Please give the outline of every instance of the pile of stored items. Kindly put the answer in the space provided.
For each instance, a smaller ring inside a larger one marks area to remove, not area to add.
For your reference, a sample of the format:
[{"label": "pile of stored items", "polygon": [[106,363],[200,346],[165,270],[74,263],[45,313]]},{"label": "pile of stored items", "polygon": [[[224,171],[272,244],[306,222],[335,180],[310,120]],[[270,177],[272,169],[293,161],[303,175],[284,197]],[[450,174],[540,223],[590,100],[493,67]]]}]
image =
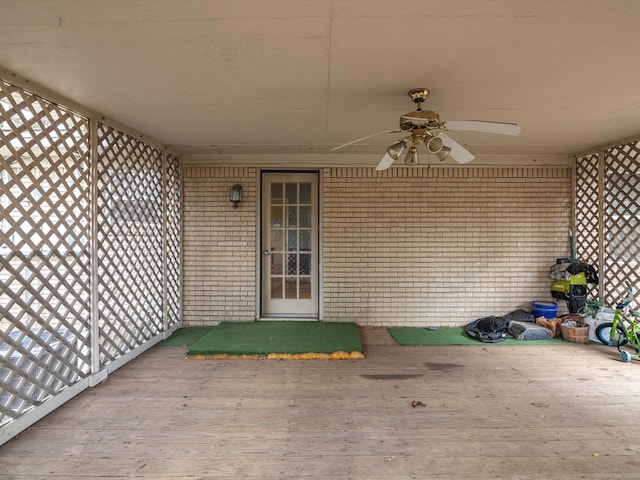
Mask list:
[{"label": "pile of stored items", "polygon": [[[551,302],[543,301],[533,301],[531,305],[532,313],[522,310],[517,310],[504,316],[493,316],[480,318],[468,324],[465,328],[467,335],[483,342],[496,343],[509,338],[514,338],[520,340],[541,340],[561,336],[568,341],[576,343],[588,343],[590,339],[589,335],[590,325],[577,313],[585,310],[588,283],[598,284],[598,279],[596,270],[588,264],[565,258],[559,258],[551,269],[551,276],[553,281],[550,288],[551,294],[555,301]],[[557,300],[566,300],[570,314],[559,316]]]},{"label": "pile of stored items", "polygon": [[534,301],[532,304],[532,309],[536,324],[549,330],[551,334],[549,338],[561,336],[566,340],[575,343],[588,343],[589,339],[589,325],[585,323],[582,316],[574,312],[564,315],[559,316],[557,305],[552,302],[539,302]]},{"label": "pile of stored items", "polygon": [[598,277],[595,268],[583,261],[578,261],[567,258],[558,258],[550,270],[550,274],[553,281],[550,286],[551,294],[554,299],[566,301],[570,313],[579,313],[584,307],[586,302],[587,292],[587,283],[598,284]]},{"label": "pile of stored items", "polygon": [[[565,340],[576,343],[588,343],[590,327],[578,313],[584,314],[585,307],[587,300],[587,284],[593,284],[597,285],[599,281],[596,269],[585,261],[579,261],[567,258],[558,258],[550,270],[552,281],[550,288],[553,299],[566,301],[570,314],[559,319],[555,317],[551,322],[559,323],[562,336]],[[543,318],[538,322],[538,316],[535,322],[542,324],[546,323]]]},{"label": "pile of stored items", "polygon": [[[502,316],[492,316],[480,318],[466,325],[465,330],[468,336],[486,343],[497,343],[509,338],[514,338],[518,340],[542,340],[557,337],[562,335],[565,340],[576,343],[588,343],[589,325],[585,324],[581,316],[576,314],[569,314],[558,317],[557,314],[546,313],[540,316],[536,317],[534,313],[530,313],[524,310],[517,310]],[[536,305],[542,302],[531,302]],[[557,307],[553,302],[548,303],[553,305]]]},{"label": "pile of stored items", "polygon": [[[517,310],[503,316],[492,316],[480,318],[466,325],[465,330],[468,336],[486,343],[497,343],[509,338],[517,338],[517,333],[511,331],[511,324],[513,323],[515,327],[522,325],[535,325],[535,318],[532,314],[523,310]],[[537,339],[551,338],[546,335]]]}]

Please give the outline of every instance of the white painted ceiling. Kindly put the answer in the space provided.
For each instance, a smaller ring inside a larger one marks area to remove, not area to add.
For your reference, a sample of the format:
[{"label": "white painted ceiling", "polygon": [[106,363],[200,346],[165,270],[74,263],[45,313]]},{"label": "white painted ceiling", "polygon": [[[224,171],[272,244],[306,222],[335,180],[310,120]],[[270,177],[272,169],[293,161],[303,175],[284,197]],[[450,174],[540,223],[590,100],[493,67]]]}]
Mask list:
[{"label": "white painted ceiling", "polygon": [[[432,91],[423,108],[437,111],[443,120],[477,119],[519,123],[523,133],[518,137],[462,132],[450,135],[477,154],[508,155],[567,155],[640,134],[640,0],[109,0],[0,0],[0,67],[39,84],[183,152],[221,155],[242,154],[329,154],[332,147],[367,134],[397,128],[400,115],[415,109],[406,92],[413,87],[428,87]],[[385,134],[330,154],[341,155],[381,153],[402,134]]]}]

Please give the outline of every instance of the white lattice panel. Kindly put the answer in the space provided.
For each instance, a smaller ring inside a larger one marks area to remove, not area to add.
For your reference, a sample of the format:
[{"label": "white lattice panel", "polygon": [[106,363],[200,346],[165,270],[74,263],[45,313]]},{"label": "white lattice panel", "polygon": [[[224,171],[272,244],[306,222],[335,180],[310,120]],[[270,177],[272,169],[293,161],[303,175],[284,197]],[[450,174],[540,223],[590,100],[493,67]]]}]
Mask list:
[{"label": "white lattice panel", "polygon": [[[576,167],[576,174],[577,178],[575,200],[576,223],[575,242],[576,257],[586,261],[591,265],[598,267],[600,255],[599,233],[600,229],[599,194],[599,176],[598,155],[594,154],[578,159]],[[590,296],[598,297],[598,290],[597,286],[589,284]]]},{"label": "white lattice panel", "polygon": [[[614,305],[626,295],[625,281],[630,281],[637,289],[640,285],[640,142],[632,142],[627,144],[605,150],[600,153],[578,158],[576,164],[576,202],[577,256],[599,267],[602,286],[600,290],[605,304],[610,306]],[[596,292],[592,291],[592,295],[597,296]]]},{"label": "white lattice panel", "polygon": [[108,126],[100,124],[98,130],[97,172],[98,202],[98,300],[100,339],[100,364],[103,365],[139,346],[163,329],[163,260],[162,223],[163,215],[162,152],[143,142]]},{"label": "white lattice panel", "polygon": [[622,299],[626,292],[625,281],[629,281],[638,288],[640,277],[640,142],[635,142],[606,150],[604,158],[605,164],[605,201],[604,216],[606,253],[605,258],[609,281],[605,299],[610,303],[614,303]]},{"label": "white lattice panel", "polygon": [[167,253],[167,321],[169,326],[175,325],[180,321],[181,305],[181,191],[179,158],[171,154],[167,156],[166,169],[166,231]]},{"label": "white lattice panel", "polygon": [[141,346],[167,328],[180,323],[181,287],[181,196],[179,156],[164,154],[162,150],[95,120],[97,136],[91,136],[90,119],[0,80],[0,315],[0,429],[116,359]]},{"label": "white lattice panel", "polygon": [[89,333],[89,232],[90,224],[88,119],[4,82],[0,82],[0,315],[0,425],[8,422],[43,402],[88,373],[90,361],[87,345]]}]

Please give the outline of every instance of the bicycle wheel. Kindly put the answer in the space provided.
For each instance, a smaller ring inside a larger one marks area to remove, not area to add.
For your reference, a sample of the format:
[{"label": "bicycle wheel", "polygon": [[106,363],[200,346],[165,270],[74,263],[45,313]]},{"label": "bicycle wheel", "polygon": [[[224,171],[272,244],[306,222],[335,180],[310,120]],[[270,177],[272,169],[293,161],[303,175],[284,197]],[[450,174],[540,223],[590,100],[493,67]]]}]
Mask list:
[{"label": "bicycle wheel", "polygon": [[614,341],[610,344],[610,334],[613,323],[609,322],[605,322],[600,324],[596,329],[596,336],[603,344],[613,346],[618,346],[627,344],[627,339],[624,330],[619,326],[617,326]]}]

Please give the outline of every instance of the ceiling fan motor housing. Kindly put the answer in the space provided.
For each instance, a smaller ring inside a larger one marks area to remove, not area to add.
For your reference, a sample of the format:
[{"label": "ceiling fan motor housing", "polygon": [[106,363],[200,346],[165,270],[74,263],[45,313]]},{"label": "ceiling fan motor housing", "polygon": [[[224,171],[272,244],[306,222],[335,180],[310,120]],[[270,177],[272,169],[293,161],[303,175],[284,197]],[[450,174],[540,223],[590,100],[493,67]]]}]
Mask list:
[{"label": "ceiling fan motor housing", "polygon": [[437,112],[429,110],[419,110],[407,113],[401,116],[400,121],[400,130],[411,130],[415,128],[420,128],[437,129],[440,125],[440,118]]}]

